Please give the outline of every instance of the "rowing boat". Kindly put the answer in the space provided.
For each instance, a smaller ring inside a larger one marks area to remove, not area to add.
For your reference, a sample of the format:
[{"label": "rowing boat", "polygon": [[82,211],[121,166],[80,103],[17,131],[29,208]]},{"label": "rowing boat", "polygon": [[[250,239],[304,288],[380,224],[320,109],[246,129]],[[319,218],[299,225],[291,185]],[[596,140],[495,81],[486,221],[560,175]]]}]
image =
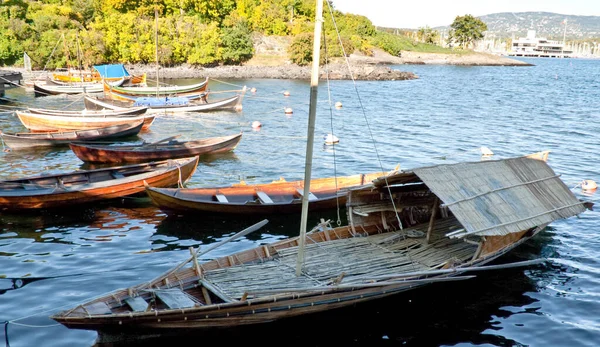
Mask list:
[{"label": "rowing boat", "polygon": [[104,145],[76,143],[71,143],[69,146],[78,158],[85,162],[102,163],[147,162],[145,161],[170,159],[194,156],[218,154],[233,151],[239,143],[242,137],[242,133],[233,135],[214,137],[190,141],[175,141],[173,137],[153,143],[144,143],[132,145]]},{"label": "rowing boat", "polygon": [[122,116],[104,115],[88,115],[83,113],[58,115],[37,113],[22,111],[15,111],[19,119],[24,126],[33,132],[71,131],[76,130],[93,129],[122,124],[129,124],[140,120],[144,120],[142,131],[149,129],[155,119],[155,115],[148,115],[144,114],[131,116],[127,115]]},{"label": "rowing boat", "polygon": [[0,210],[19,211],[78,206],[95,202],[108,200],[136,194],[144,191],[144,186],[167,187],[181,185],[187,181],[195,171],[199,160],[198,156],[194,157],[123,166],[79,171],[56,174],[27,177],[12,180],[0,181]]},{"label": "rowing boat", "polygon": [[0,132],[0,136],[5,145],[13,149],[37,147],[48,147],[66,145],[73,142],[86,142],[104,140],[108,140],[126,137],[136,135],[141,131],[143,124],[143,120],[138,120],[129,124],[124,124],[114,125],[102,128],[61,132],[54,132],[4,133]]}]

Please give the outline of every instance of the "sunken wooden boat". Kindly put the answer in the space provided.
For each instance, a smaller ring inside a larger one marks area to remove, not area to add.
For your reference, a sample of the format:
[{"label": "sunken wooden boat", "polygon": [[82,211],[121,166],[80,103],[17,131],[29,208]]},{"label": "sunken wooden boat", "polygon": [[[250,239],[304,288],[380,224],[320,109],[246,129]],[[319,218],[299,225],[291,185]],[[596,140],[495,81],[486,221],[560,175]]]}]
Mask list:
[{"label": "sunken wooden boat", "polygon": [[242,133],[232,135],[208,138],[190,141],[177,141],[170,138],[153,143],[144,143],[132,145],[104,145],[77,143],[71,143],[69,146],[79,159],[86,162],[99,163],[130,163],[169,159],[216,154],[233,151],[238,145],[242,137]]},{"label": "sunken wooden boat", "polygon": [[326,221],[302,237],[293,237],[203,262],[213,250],[227,242],[237,239],[265,225],[264,221],[202,250],[190,249],[191,255],[187,260],[156,278],[100,296],[51,316],[55,320],[70,328],[87,329],[110,333],[142,332],[171,333],[179,329],[202,329],[227,328],[264,323],[331,310],[386,297],[434,283],[472,279],[477,272],[538,264],[545,259],[503,264],[488,264],[536,235],[555,220],[575,216],[585,211],[585,207],[545,161],[522,157],[516,158],[431,166],[400,172],[375,179],[372,183],[349,191],[347,202],[348,226],[331,228]]},{"label": "sunken wooden boat", "polygon": [[94,129],[116,125],[137,123],[139,121],[143,121],[142,131],[148,129],[154,121],[155,116],[146,114],[134,115],[111,115],[109,112],[104,115],[99,113],[95,115],[86,113],[65,114],[61,115],[35,113],[23,111],[15,111],[16,115],[24,126],[33,132],[71,131],[75,130]]},{"label": "sunken wooden boat", "polygon": [[87,109],[103,110],[101,109],[125,110],[131,107],[140,106],[148,107],[148,113],[161,113],[202,112],[229,110],[241,111],[242,107],[242,102],[246,92],[247,88],[243,87],[244,88],[233,96],[217,99],[208,99],[206,94],[199,94],[196,99],[189,96],[165,97],[146,97],[124,96],[115,100],[114,98],[85,95],[84,102]]},{"label": "sunken wooden boat", "polygon": [[184,184],[195,172],[199,159],[198,157],[186,158],[107,168],[77,171],[65,173],[27,177],[13,180],[0,181],[0,210],[17,211],[77,206],[84,204],[128,196],[143,192],[145,185],[160,187],[170,187]]},{"label": "sunken wooden boat", "polygon": [[[250,185],[243,183],[220,187],[196,188],[158,188],[147,187],[146,192],[154,204],[166,213],[195,213],[202,212],[238,215],[248,215],[284,213],[297,213],[301,212],[304,186],[304,180],[290,181],[282,179],[268,183]],[[316,211],[336,208],[345,204],[346,196],[342,190],[363,185],[386,173],[381,173],[360,174],[338,177],[317,178],[310,180],[309,211]]]},{"label": "sunken wooden boat", "polygon": [[141,130],[145,120],[139,120],[130,124],[124,124],[114,125],[102,128],[82,130],[54,132],[4,133],[0,132],[0,136],[3,142],[9,147],[13,149],[39,147],[66,146],[73,142],[85,142],[104,141],[137,135]]}]

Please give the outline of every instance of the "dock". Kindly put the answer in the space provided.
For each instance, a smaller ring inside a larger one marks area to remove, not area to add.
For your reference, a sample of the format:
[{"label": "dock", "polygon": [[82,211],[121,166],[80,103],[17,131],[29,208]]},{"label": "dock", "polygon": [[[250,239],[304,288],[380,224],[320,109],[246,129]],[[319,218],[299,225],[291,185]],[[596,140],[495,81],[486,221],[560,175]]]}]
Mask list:
[{"label": "dock", "polygon": [[8,70],[0,70],[0,97],[3,97],[6,90],[16,87],[22,84],[23,78],[22,73]]}]

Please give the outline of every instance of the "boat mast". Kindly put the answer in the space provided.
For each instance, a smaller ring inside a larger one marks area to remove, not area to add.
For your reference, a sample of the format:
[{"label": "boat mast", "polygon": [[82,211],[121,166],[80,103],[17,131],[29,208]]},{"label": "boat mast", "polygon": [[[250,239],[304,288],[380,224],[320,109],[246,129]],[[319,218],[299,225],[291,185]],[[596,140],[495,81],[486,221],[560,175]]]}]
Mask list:
[{"label": "boat mast", "polygon": [[156,83],[156,96],[158,99],[159,95],[159,85],[160,87],[159,80],[159,69],[158,48],[158,9],[156,3],[155,6],[155,50],[156,68],[157,72],[156,77],[157,78]]},{"label": "boat mast", "polygon": [[299,276],[302,270],[302,266],[304,262],[304,252],[305,244],[309,197],[312,166],[312,161],[314,142],[314,137],[316,113],[319,73],[320,50],[321,32],[323,20],[322,14],[323,8],[323,0],[316,0],[316,9],[314,35],[313,48],[313,58],[311,76],[311,83],[308,126],[305,168],[304,183],[304,190],[302,198],[302,208],[300,230],[300,235],[298,241],[298,255],[296,267],[296,275]]}]

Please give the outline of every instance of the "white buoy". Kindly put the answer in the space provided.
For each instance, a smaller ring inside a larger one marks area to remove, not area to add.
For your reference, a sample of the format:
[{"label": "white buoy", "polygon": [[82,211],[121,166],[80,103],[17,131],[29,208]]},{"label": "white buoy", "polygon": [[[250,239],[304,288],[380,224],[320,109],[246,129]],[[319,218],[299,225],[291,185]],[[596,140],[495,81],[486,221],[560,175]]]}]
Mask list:
[{"label": "white buoy", "polygon": [[287,108],[284,109],[285,114],[292,114],[293,112],[292,108],[287,107]]},{"label": "white buoy", "polygon": [[254,87],[252,87],[251,90],[252,93],[255,93],[256,92],[256,88]]},{"label": "white buoy", "polygon": [[338,101],[338,102],[335,103],[335,107],[338,108],[342,108],[342,103]]},{"label": "white buoy", "polygon": [[285,91],[284,90],[283,95],[287,97],[288,96],[290,96],[290,92],[289,91]]},{"label": "white buoy", "polygon": [[586,190],[588,191],[595,190],[597,189],[597,185],[595,181],[591,180],[585,180],[581,182],[581,186],[582,190]]},{"label": "white buoy", "polygon": [[259,121],[256,121],[252,122],[252,128],[255,129],[259,129],[263,126],[262,125]]},{"label": "white buoy", "polygon": [[335,143],[339,143],[339,139],[334,135],[332,134],[328,134],[324,136],[324,140],[326,145],[331,145]]},{"label": "white buoy", "polygon": [[494,153],[487,147],[482,146],[480,149],[482,156],[492,156]]}]

